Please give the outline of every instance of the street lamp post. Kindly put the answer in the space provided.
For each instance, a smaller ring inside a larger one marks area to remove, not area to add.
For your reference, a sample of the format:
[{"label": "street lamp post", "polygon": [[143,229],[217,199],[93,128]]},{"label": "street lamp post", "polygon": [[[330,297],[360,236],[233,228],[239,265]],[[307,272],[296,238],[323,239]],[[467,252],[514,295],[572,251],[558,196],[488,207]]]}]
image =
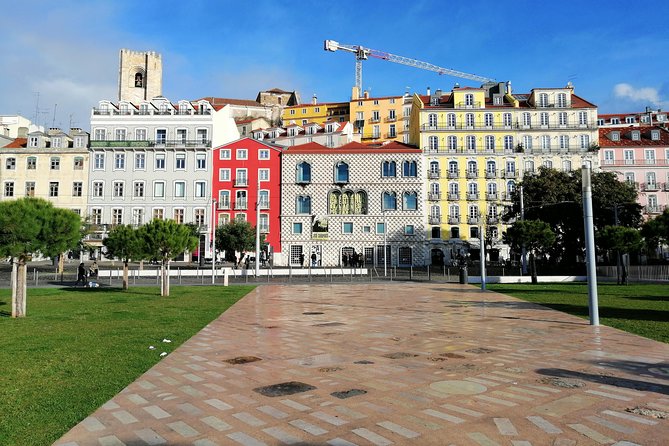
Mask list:
[{"label": "street lamp post", "polygon": [[594,234],[592,197],[591,168],[589,164],[584,162],[582,169],[582,182],[583,210],[585,233],[586,261],[588,284],[589,307],[590,325],[599,326],[598,295],[596,273],[596,264]]},{"label": "street lamp post", "polygon": [[384,236],[383,254],[384,262],[384,277],[388,276],[387,275],[387,234],[386,215],[386,211],[384,208],[382,211],[383,218]]},{"label": "street lamp post", "polygon": [[216,245],[215,247],[216,239],[216,211],[215,213],[216,207],[216,203],[217,203],[216,199],[212,199],[212,237],[211,241],[212,245],[212,262],[211,283],[215,285],[215,273],[216,251]]},{"label": "street lamp post", "polygon": [[260,179],[258,176],[257,187],[256,214],[256,228],[255,251],[255,276],[257,281],[259,273],[259,265],[260,243],[260,210],[261,206],[260,195]]}]

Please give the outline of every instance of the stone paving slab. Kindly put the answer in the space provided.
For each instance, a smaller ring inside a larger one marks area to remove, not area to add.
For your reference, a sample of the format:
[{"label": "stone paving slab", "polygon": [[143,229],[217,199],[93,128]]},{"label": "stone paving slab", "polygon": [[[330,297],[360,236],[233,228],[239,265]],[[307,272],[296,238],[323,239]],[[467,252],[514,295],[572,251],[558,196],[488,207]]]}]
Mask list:
[{"label": "stone paving slab", "polygon": [[[584,320],[497,293],[483,292],[471,286],[399,283],[361,285],[260,286],[61,438],[55,446],[116,445],[244,445],[329,445],[333,446],[410,444],[496,446],[669,445],[669,419],[656,418],[669,412],[669,346],[607,327],[592,327]],[[267,397],[253,389],[292,382],[308,384],[314,389],[292,394]]]}]

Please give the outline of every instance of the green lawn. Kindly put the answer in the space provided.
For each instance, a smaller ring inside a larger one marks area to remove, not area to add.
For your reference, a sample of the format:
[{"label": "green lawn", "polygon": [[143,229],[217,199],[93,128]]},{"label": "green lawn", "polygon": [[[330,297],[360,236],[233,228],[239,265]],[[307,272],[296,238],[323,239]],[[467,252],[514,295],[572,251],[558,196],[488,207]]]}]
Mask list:
[{"label": "green lawn", "polygon": [[[669,343],[669,285],[653,284],[632,284],[625,286],[599,283],[598,288],[598,296],[600,324],[613,327],[659,341]],[[588,291],[587,284],[579,283],[559,284],[489,284],[488,289],[540,304],[564,312],[588,319]]]},{"label": "green lawn", "polygon": [[[49,445],[160,360],[160,353],[172,351],[250,291],[253,286],[215,287],[171,287],[171,297],[159,297],[159,288],[132,288],[125,292],[119,289],[28,289],[27,318],[11,319],[11,294],[9,290],[0,290],[0,445]],[[163,338],[170,339],[172,343],[162,343]]]}]

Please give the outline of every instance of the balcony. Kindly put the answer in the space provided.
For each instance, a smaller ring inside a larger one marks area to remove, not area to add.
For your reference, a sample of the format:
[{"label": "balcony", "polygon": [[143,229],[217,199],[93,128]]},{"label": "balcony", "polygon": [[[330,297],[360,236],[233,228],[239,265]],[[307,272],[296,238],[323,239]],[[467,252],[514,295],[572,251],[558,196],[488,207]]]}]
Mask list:
[{"label": "balcony", "polygon": [[440,225],[441,223],[441,216],[439,215],[430,215],[428,219],[428,223],[432,225]]},{"label": "balcony", "polygon": [[198,140],[106,140],[102,141],[98,140],[90,140],[90,148],[124,148],[147,147],[182,147],[205,148],[211,147],[211,140]]},{"label": "balcony", "polygon": [[497,171],[495,170],[486,170],[485,174],[485,178],[488,179],[493,179],[497,177]]},{"label": "balcony", "polygon": [[467,170],[466,174],[466,178],[469,179],[478,178],[478,170]]},{"label": "balcony", "polygon": [[395,116],[390,116],[385,119],[385,122],[395,122],[397,121],[397,117]]},{"label": "balcony", "polygon": [[448,173],[448,178],[451,179],[455,179],[459,177],[459,170],[449,170]]},{"label": "balcony", "polygon": [[471,217],[471,216],[467,218],[467,223],[471,225],[479,225],[481,221],[480,217]]},{"label": "balcony", "polygon": [[479,193],[473,193],[469,192],[471,193],[467,193],[467,200],[470,201],[475,201],[479,199]]},{"label": "balcony", "polygon": [[496,201],[498,196],[499,195],[495,192],[496,193],[490,193],[490,192],[486,194],[486,199],[489,201]]},{"label": "balcony", "polygon": [[460,224],[460,216],[449,216],[448,221],[448,223],[452,225],[456,224]]},{"label": "balcony", "polygon": [[648,205],[644,207],[644,213],[649,214],[659,214],[663,213],[666,206],[664,205],[658,205],[650,206],[652,205]]},{"label": "balcony", "polygon": [[499,218],[496,216],[488,216],[487,219],[487,223],[490,224],[498,224],[499,222]]},{"label": "balcony", "polygon": [[237,187],[247,187],[248,185],[248,179],[246,178],[235,178],[234,182],[234,186]]},{"label": "balcony", "polygon": [[258,205],[259,209],[262,210],[268,210],[270,207],[270,203],[267,201],[261,200]]},{"label": "balcony", "polygon": [[556,122],[543,125],[539,123],[528,125],[520,123],[515,124],[507,123],[501,123],[497,122],[492,125],[487,125],[483,122],[472,125],[467,125],[467,123],[458,123],[454,125],[447,125],[446,121],[442,121],[436,125],[424,124],[420,126],[421,131],[443,131],[464,130],[469,131],[473,130],[477,131],[490,130],[509,130],[513,129],[530,130],[594,130],[598,128],[595,122],[583,124],[574,123],[560,124]]},{"label": "balcony", "polygon": [[230,208],[230,202],[228,201],[219,201],[217,204],[217,210],[229,210]]},{"label": "balcony", "polygon": [[458,201],[459,199],[459,193],[457,193],[449,192],[448,196],[448,200],[451,201]]},{"label": "balcony", "polygon": [[428,200],[431,201],[439,201],[441,198],[441,193],[439,192],[432,192],[428,193]]},{"label": "balcony", "polygon": [[669,182],[665,182],[667,183],[662,183],[662,190],[665,191],[669,191]]},{"label": "balcony", "polygon": [[517,178],[517,173],[516,171],[512,171],[506,170],[507,171],[503,171],[503,178],[508,179],[513,179]]},{"label": "balcony", "polygon": [[659,191],[660,189],[659,184],[655,183],[651,183],[645,182],[647,183],[641,183],[641,190],[644,191]]},{"label": "balcony", "polygon": [[378,123],[380,122],[380,118],[378,117],[373,117],[369,119],[369,122],[372,123]]},{"label": "balcony", "polygon": [[247,210],[248,208],[248,206],[247,201],[243,200],[243,201],[240,200],[235,203],[234,208],[236,210]]},{"label": "balcony", "polygon": [[455,104],[456,108],[463,109],[476,109],[481,108],[481,102],[475,101],[477,102],[469,102],[471,103],[463,102],[459,102]]},{"label": "balcony", "polygon": [[440,177],[440,171],[438,170],[436,171],[429,171],[428,174],[428,179],[439,179]]}]

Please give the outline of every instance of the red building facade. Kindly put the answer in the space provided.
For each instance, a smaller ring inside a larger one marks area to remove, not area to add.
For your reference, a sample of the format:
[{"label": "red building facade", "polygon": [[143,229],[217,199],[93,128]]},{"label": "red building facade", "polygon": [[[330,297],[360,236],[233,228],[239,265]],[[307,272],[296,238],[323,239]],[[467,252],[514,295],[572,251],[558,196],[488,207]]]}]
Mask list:
[{"label": "red building facade", "polygon": [[[246,220],[254,227],[258,224],[266,242],[270,245],[270,252],[277,253],[281,251],[280,238],[280,211],[281,199],[280,195],[281,173],[281,147],[249,138],[243,138],[213,149],[212,197],[215,201],[214,212],[216,225],[223,225],[234,219]],[[260,209],[259,223],[257,221],[256,204]]]}]

